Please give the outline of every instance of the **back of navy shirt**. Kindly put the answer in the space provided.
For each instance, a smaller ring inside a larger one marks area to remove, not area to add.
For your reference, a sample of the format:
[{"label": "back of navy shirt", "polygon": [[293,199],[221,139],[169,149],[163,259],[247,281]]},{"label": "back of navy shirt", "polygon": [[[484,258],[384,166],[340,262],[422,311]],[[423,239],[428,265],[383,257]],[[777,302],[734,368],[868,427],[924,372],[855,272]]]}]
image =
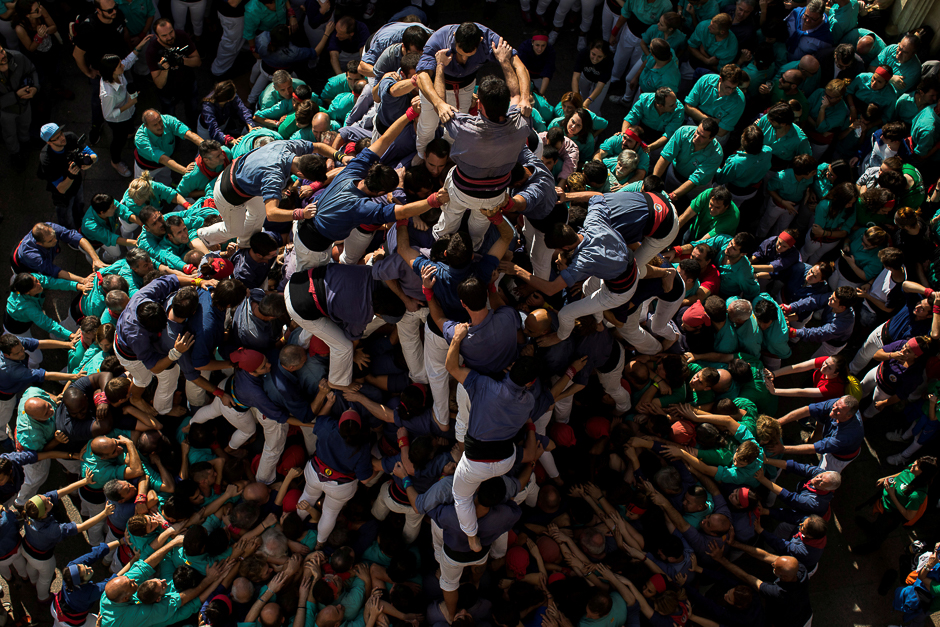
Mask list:
[{"label": "back of navy shirt", "polygon": [[526,147],[519,156],[518,162],[533,172],[523,186],[512,190],[512,195],[522,196],[526,202],[526,206],[522,213],[531,220],[537,220],[547,218],[557,203],[557,195],[554,177],[540,159]]},{"label": "back of navy shirt", "polygon": [[[471,325],[468,335],[461,344],[460,353],[464,357],[466,366],[485,374],[501,372],[515,361],[518,354],[517,335],[522,326],[518,311],[511,307],[504,306],[489,312],[484,320],[478,325]],[[444,323],[443,336],[448,342],[452,341],[457,323],[452,321]]]},{"label": "back of navy shirt", "polygon": [[364,179],[372,165],[380,160],[380,156],[367,148],[348,164],[334,179],[317,201],[317,214],[311,219],[313,224],[321,235],[334,241],[345,239],[359,224],[382,224],[395,221],[395,205],[386,202],[379,197],[368,197],[357,186],[358,181]]},{"label": "back of navy shirt", "polygon": [[261,196],[264,201],[280,199],[283,190],[290,183],[292,162],[295,157],[314,153],[312,142],[301,140],[284,140],[272,142],[253,150],[237,160],[233,165],[236,184],[241,191],[252,196]]}]

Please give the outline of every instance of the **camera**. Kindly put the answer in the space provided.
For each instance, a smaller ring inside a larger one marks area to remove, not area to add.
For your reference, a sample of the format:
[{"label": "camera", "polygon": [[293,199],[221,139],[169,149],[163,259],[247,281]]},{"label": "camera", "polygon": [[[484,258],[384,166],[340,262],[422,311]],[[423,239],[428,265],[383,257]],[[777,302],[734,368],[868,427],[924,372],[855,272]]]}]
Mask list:
[{"label": "camera", "polygon": [[78,138],[76,147],[68,152],[66,155],[66,161],[70,164],[74,163],[76,166],[80,167],[92,165],[93,161],[91,156],[84,153],[84,148],[87,146],[86,137],[87,136],[83,135]]},{"label": "camera", "polygon": [[169,66],[169,69],[176,69],[183,65],[189,46],[169,48],[164,48],[161,53],[161,62],[166,61]]},{"label": "camera", "polygon": [[31,77],[27,76],[22,79],[22,82],[21,87],[27,87],[31,88],[35,87],[34,81],[33,81]]}]

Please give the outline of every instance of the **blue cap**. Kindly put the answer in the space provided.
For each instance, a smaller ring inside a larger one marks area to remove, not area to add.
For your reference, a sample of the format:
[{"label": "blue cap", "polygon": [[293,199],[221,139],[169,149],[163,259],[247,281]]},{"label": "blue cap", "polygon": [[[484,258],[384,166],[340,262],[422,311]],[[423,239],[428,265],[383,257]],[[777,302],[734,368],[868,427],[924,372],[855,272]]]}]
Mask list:
[{"label": "blue cap", "polygon": [[54,123],[47,123],[41,127],[40,135],[43,141],[49,142],[55,135],[64,128]]}]

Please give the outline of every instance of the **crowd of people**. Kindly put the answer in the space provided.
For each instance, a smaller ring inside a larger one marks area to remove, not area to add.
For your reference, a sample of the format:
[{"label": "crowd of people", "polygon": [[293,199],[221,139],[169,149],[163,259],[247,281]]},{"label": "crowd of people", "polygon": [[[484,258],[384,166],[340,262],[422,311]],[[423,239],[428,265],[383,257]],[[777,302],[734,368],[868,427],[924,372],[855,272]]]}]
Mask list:
[{"label": "crowd of people", "polygon": [[[864,446],[866,425],[891,421],[880,462],[889,470],[858,510],[852,554],[863,564],[898,527],[912,528],[933,504],[940,340],[940,191],[940,63],[927,60],[934,32],[925,26],[886,43],[890,2],[743,0],[722,7],[717,0],[558,0],[520,3],[529,38],[490,30],[485,15],[495,4],[479,3],[479,21],[451,24],[432,0],[388,7],[358,0],[226,0],[207,16],[207,0],[95,0],[88,15],[37,0],[14,0],[0,17],[0,131],[14,163],[24,161],[35,131],[42,140],[38,174],[50,193],[55,220],[36,222],[12,251],[0,358],[0,577],[49,611],[56,627],[122,626],[469,627],[810,626],[816,573],[833,528],[832,503]],[[913,543],[890,601],[902,625],[920,626],[940,607],[940,549]],[[88,133],[57,123],[54,104],[75,94],[51,86],[74,65],[92,84]],[[119,198],[83,178],[106,145],[114,179],[129,183]],[[557,90],[556,54],[572,54],[575,69],[557,105],[546,99]],[[91,550],[66,564],[56,546],[85,533]],[[68,316],[55,316],[45,301],[48,290],[67,292]],[[72,521],[60,503],[68,494],[82,516]],[[142,90],[158,106],[138,112]],[[237,72],[251,55],[250,85]],[[214,87],[197,89],[210,71]]]}]

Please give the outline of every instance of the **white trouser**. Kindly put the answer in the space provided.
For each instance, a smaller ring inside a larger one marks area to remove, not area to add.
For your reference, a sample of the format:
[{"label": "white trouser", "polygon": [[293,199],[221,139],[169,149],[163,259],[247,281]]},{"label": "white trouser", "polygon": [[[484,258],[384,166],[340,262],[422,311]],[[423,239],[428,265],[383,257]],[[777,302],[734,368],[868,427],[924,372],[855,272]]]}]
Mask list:
[{"label": "white trouser", "polygon": [[[224,405],[220,397],[215,397],[212,403],[201,408],[196,412],[191,420],[191,424],[197,424],[204,423],[221,415],[237,430],[231,436],[228,446],[234,450],[245,444],[255,434],[257,423],[251,411],[241,411]],[[225,380],[220,386],[224,386]]]},{"label": "white trouser", "polygon": [[562,340],[567,339],[571,332],[577,318],[588,315],[593,315],[600,321],[602,312],[615,308],[628,302],[636,290],[637,284],[636,280],[628,290],[622,293],[612,293],[607,287],[605,282],[595,277],[590,277],[583,285],[582,290],[584,298],[566,305],[559,311],[559,327],[557,333],[558,338]]},{"label": "white trouser", "polygon": [[656,335],[668,341],[674,341],[678,336],[678,331],[673,323],[672,319],[681,307],[683,301],[668,302],[657,299],[656,311],[652,314],[648,314],[652,299],[644,302],[630,314],[622,327],[617,328],[617,334],[639,353],[647,355],[657,354],[663,350],[662,344]]},{"label": "white trouser", "polygon": [[271,75],[265,72],[260,60],[257,60],[250,73],[250,81],[252,85],[248,100],[250,104],[255,104],[258,100],[265,89],[272,81]]},{"label": "white trouser", "polygon": [[[106,263],[110,264],[115,262],[122,257],[121,246],[117,245],[112,246],[102,245],[96,251],[100,259]],[[89,259],[89,265],[90,263],[90,256],[86,253],[86,259]]]},{"label": "white trouser", "polygon": [[332,259],[332,245],[323,251],[314,251],[307,248],[300,239],[298,232],[300,221],[294,221],[292,228],[293,239],[297,270],[305,270],[319,267],[330,263]]},{"label": "white trouser", "polygon": [[316,320],[308,320],[296,313],[292,305],[290,297],[290,290],[284,290],[285,302],[290,316],[303,330],[300,338],[301,346],[309,346],[310,335],[314,335],[326,344],[330,350],[330,364],[328,380],[331,384],[339,386],[348,386],[352,380],[354,349],[352,342],[348,339],[338,325],[329,318],[323,317]]},{"label": "white trouser", "polygon": [[357,228],[354,228],[344,241],[344,248],[339,260],[340,263],[345,264],[355,265],[362,259],[366,252],[375,235],[374,231],[368,232],[364,232]]},{"label": "white trouser", "polygon": [[470,409],[471,405],[469,395],[462,383],[458,382],[456,392],[456,401],[458,409],[456,418],[455,435],[458,442],[464,442],[469,424]]},{"label": "white trouser", "polygon": [[841,472],[855,459],[843,460],[837,458],[830,453],[825,453],[822,457],[819,468],[828,471]]},{"label": "white trouser", "polygon": [[834,291],[841,286],[848,286],[856,288],[863,284],[855,279],[847,277],[842,273],[837,264],[833,273],[828,280],[829,288]]},{"label": "white trouser", "polygon": [[44,601],[50,598],[51,594],[50,588],[55,576],[56,561],[54,557],[43,560],[39,560],[31,556],[23,550],[23,556],[26,562],[26,573],[29,579],[35,586],[39,600]]},{"label": "white trouser", "polygon": [[[470,562],[458,562],[450,558],[442,548],[439,552],[439,562],[441,574],[439,580],[439,584],[442,591],[454,592],[458,590],[462,576],[464,568],[470,566],[485,565],[492,550],[480,554],[483,556]],[[502,537],[508,537],[506,533]]]},{"label": "white trouser", "polygon": [[[172,187],[172,170],[168,167],[164,166],[151,170],[147,170],[153,180],[160,182]],[[140,177],[145,170],[140,167],[141,166],[135,162],[134,167],[134,175],[135,179]]]},{"label": "white trouser", "polygon": [[6,428],[17,408],[17,398],[15,395],[12,399],[6,400],[0,400],[0,441],[8,439],[7,429]]},{"label": "white trouser", "polygon": [[127,222],[119,217],[119,221],[121,232],[121,237],[128,239],[135,239],[141,230],[141,226]]},{"label": "white trouser", "polygon": [[828,242],[819,242],[813,241],[808,234],[804,245],[801,250],[801,255],[805,263],[812,265],[816,264],[825,254],[840,245],[840,241]]},{"label": "white trouser", "polygon": [[640,39],[630,31],[628,24],[624,24],[620,31],[616,49],[614,55],[614,61],[611,82],[615,82],[622,79],[627,69],[632,67],[642,57],[642,49],[640,45]]},{"label": "white trouser", "polygon": [[24,506],[26,501],[37,494],[39,489],[48,477],[51,461],[50,459],[44,459],[32,464],[27,464],[23,466],[24,480],[22,487],[16,497],[15,502],[17,506]]},{"label": "white trouser", "polygon": [[[420,159],[424,159],[426,146],[433,140],[437,129],[440,124],[440,119],[437,112],[422,92],[420,96],[421,102],[421,109],[416,130],[417,138],[416,144],[417,154]],[[444,101],[451,105],[463,113],[469,113],[472,98],[476,85],[476,80],[459,90],[456,96],[453,89],[446,89]],[[445,134],[445,138],[452,142],[453,140]]]},{"label": "white trouser", "polygon": [[449,171],[444,183],[449,195],[449,202],[442,206],[442,211],[439,219],[432,230],[435,240],[444,235],[454,233],[459,229],[464,213],[469,210],[470,214],[468,227],[475,251],[479,249],[490,225],[489,221],[480,210],[488,210],[502,205],[505,200],[505,190],[496,196],[488,198],[476,198],[466,194],[455,186],[453,182],[453,177],[456,166]]},{"label": "white trouser", "polygon": [[316,28],[311,27],[308,20],[304,17],[303,22],[304,29],[308,39],[311,48],[316,48],[316,47],[322,39],[327,24],[325,23]]},{"label": "white trouser", "polygon": [[604,42],[609,42],[609,41],[613,27],[619,17],[619,13],[615,13],[609,9],[606,2],[604,1],[602,11],[602,37]]},{"label": "white trouser", "polygon": [[223,243],[233,238],[237,238],[238,246],[242,248],[248,247],[250,238],[253,234],[261,231],[266,215],[264,203],[262,197],[252,197],[242,204],[236,206],[231,204],[223,198],[220,190],[221,176],[215,178],[213,197],[223,222],[207,227],[200,228],[197,232],[200,238],[209,246]]},{"label": "white trouser", "polygon": [[632,405],[630,397],[627,391],[621,384],[622,375],[625,363],[625,352],[619,343],[615,343],[614,350],[619,350],[620,356],[617,364],[613,369],[608,372],[597,371],[598,378],[604,390],[616,403],[614,411],[616,415],[622,415],[631,409]]},{"label": "white trouser", "polygon": [[818,144],[810,142],[811,151],[814,158],[818,162],[820,162],[823,155],[826,151],[832,144]]},{"label": "white trouser", "polygon": [[[536,11],[537,15],[544,15],[551,3],[551,0],[538,0]],[[529,11],[531,8],[531,0],[520,0],[520,6],[523,11]]]},{"label": "white trouser", "polygon": [[140,388],[146,388],[156,376],[157,380],[157,387],[154,395],[153,406],[157,413],[162,415],[170,412],[173,407],[173,399],[177,386],[180,370],[177,364],[160,373],[155,375],[139,360],[132,361],[125,358],[118,350],[114,353],[120,362],[131,376],[133,384]]},{"label": "white trouser", "polygon": [[[545,470],[548,477],[553,479],[560,474],[554,461],[553,454],[549,451],[544,451],[539,460]],[[534,422],[537,435],[545,435],[547,427],[552,417],[553,410],[551,408]],[[556,402],[555,408],[559,407]]]},{"label": "white trouser", "polygon": [[204,23],[204,17],[207,5],[207,0],[186,1],[180,0],[171,0],[171,12],[173,16],[174,27],[179,30],[185,30],[187,11],[192,22],[192,34],[198,37],[202,35]]},{"label": "white trouser", "polygon": [[864,368],[868,365],[874,354],[884,346],[882,333],[887,323],[887,321],[877,327],[871,332],[863,345],[849,365],[849,370],[853,375],[858,376]]},{"label": "white trouser", "polygon": [[433,401],[434,418],[440,425],[445,426],[449,425],[450,419],[450,375],[445,366],[446,356],[449,344],[446,340],[432,332],[426,322],[425,329],[424,356],[425,368],[429,385],[432,393]]},{"label": "white trouser", "polygon": [[[603,87],[596,100],[592,100],[592,102],[588,109],[595,114],[600,114],[601,107],[608,94],[610,82],[603,85]],[[597,83],[588,80],[581,75],[578,82],[579,92],[583,99],[588,98],[593,92],[597,85]]]},{"label": "white trouser", "polygon": [[78,626],[65,623],[59,621],[54,603],[50,607],[50,612],[53,618],[53,627],[93,627],[97,624],[98,618],[98,614],[89,613],[86,617],[85,622]]},{"label": "white trouser", "polygon": [[[105,501],[99,504],[88,502],[82,497],[80,511],[85,521],[92,518],[105,510],[106,505]],[[106,522],[104,518],[100,522],[87,530],[90,545],[94,547],[101,543],[104,539],[106,528]]]},{"label": "white trouser", "polygon": [[[265,417],[257,408],[252,408],[253,415],[264,431],[264,445],[256,475],[256,479],[260,482],[269,485],[276,479],[276,470],[277,464],[284,449],[290,425],[279,423],[275,420]],[[302,430],[313,431],[306,428]]]},{"label": "white trouser", "polygon": [[864,395],[872,394],[872,402],[862,413],[863,419],[871,418],[877,415],[882,410],[877,409],[875,405],[876,402],[889,399],[891,395],[884,391],[877,383],[877,373],[878,369],[877,367],[870,370],[861,381],[861,388]]},{"label": "white trouser", "polygon": [[219,77],[231,69],[244,43],[242,36],[244,21],[244,17],[228,17],[219,13],[218,17],[223,30],[216,57],[210,69],[214,76]]},{"label": "white trouser", "polygon": [[185,381],[185,394],[190,407],[203,407],[209,403],[210,393],[203,389],[191,381]]},{"label": "white trouser", "polygon": [[406,543],[411,544],[417,539],[424,516],[416,512],[413,507],[396,502],[390,495],[390,486],[393,481],[388,481],[381,487],[378,497],[374,502],[371,512],[374,517],[379,520],[384,520],[392,512],[405,515],[405,523],[403,531],[403,536]]},{"label": "white trouser", "polygon": [[638,273],[638,278],[641,279],[646,276],[646,264],[673,243],[679,232],[679,218],[675,208],[670,204],[673,226],[665,236],[660,238],[644,237],[639,248],[633,254],[637,265]]},{"label": "white trouser", "polygon": [[27,569],[26,563],[23,556],[23,552],[20,547],[12,556],[8,557],[0,562],[0,577],[7,581],[11,581],[13,576],[12,569],[21,577],[26,577]]},{"label": "white trouser", "polygon": [[533,274],[541,279],[548,280],[550,276],[553,251],[546,246],[544,234],[532,225],[528,218],[524,217],[523,234],[526,240],[526,246],[530,253],[530,259],[533,270]]},{"label": "white trouser", "polygon": [[[676,189],[686,181],[680,179],[671,162],[666,172],[665,181],[665,189],[670,192]],[[709,187],[711,183],[695,186],[683,196],[687,199],[693,199]]]},{"label": "white trouser", "polygon": [[425,324],[429,313],[429,307],[421,307],[415,312],[407,311],[397,325],[399,340],[405,361],[408,367],[410,378],[415,382],[428,384],[428,377],[425,369],[424,348],[420,333],[421,326]]},{"label": "white trouser", "polygon": [[[576,5],[580,5],[581,9],[581,15],[580,32],[585,35],[590,31],[596,6],[602,0],[559,0],[553,20],[553,25],[555,29],[560,29],[564,24],[565,18],[571,9]],[[544,14],[544,9],[538,14]],[[541,8],[541,1],[538,6]]]},{"label": "white trouser", "polygon": [[462,530],[469,536],[475,536],[477,532],[477,521],[473,497],[479,485],[490,478],[502,476],[511,470],[515,460],[515,455],[498,462],[486,462],[472,461],[464,454],[459,461],[454,475],[453,490],[456,511]]},{"label": "white trouser", "polygon": [[[554,405],[554,415],[555,421],[562,424],[566,424],[569,422],[575,394],[572,394],[558,401]],[[573,384],[570,380],[562,391],[567,391]],[[560,377],[554,375],[551,379],[553,386]],[[546,415],[552,416],[551,410]]]},{"label": "white trouser", "polygon": [[[300,500],[305,501],[312,506],[318,501],[322,494],[324,498],[322,508],[321,517],[317,525],[318,535],[318,542],[326,543],[334,528],[338,517],[344,505],[355,495],[360,481],[356,480],[341,484],[335,481],[321,482],[311,462],[308,462],[305,467],[304,475],[306,483]],[[298,509],[298,515],[303,519],[308,515],[307,511]]]},{"label": "white trouser", "polygon": [[758,239],[763,240],[771,233],[778,234],[790,226],[797,214],[792,214],[786,209],[777,205],[772,197],[768,197],[758,227]]},{"label": "white trouser", "polygon": [[826,357],[838,354],[845,347],[846,343],[838,344],[834,344],[827,341],[823,341],[818,349],[812,356],[813,359],[824,356]]}]

